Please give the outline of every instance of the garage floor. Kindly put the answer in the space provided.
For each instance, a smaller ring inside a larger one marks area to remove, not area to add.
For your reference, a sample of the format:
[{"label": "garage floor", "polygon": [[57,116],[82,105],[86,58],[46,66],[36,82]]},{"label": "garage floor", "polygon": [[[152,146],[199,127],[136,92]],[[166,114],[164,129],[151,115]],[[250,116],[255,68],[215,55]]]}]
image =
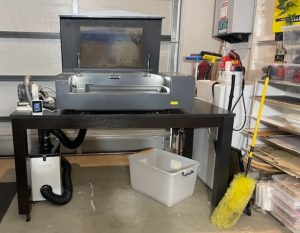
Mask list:
[{"label": "garage floor", "polygon": [[[220,232],[240,232],[238,233],[263,232],[268,233],[289,232],[282,225],[269,215],[254,211],[252,217],[243,216],[239,222],[234,228],[225,231],[219,230],[210,224],[209,219],[211,208],[209,201],[209,191],[203,183],[198,179],[196,185],[195,192],[193,196],[171,208],[169,208],[131,189],[126,156],[101,156],[96,157],[70,157],[73,168],[72,179],[73,177],[74,193],[72,201],[68,204],[64,206],[55,206],[45,202],[36,203],[33,207],[32,214],[32,220],[29,222],[25,222],[25,218],[18,215],[17,208],[17,201],[15,197],[5,216],[0,224],[0,232],[32,233],[49,232],[80,233],[84,232],[95,233],[135,233],[174,232],[179,233]],[[0,159],[0,182],[14,180],[14,174],[13,161]]]}]

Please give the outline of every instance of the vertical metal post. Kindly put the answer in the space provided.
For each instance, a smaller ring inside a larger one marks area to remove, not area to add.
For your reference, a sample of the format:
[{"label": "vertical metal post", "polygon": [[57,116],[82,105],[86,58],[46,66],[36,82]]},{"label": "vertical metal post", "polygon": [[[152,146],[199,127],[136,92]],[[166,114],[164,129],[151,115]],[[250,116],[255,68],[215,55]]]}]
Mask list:
[{"label": "vertical metal post", "polygon": [[72,14],[78,14],[79,12],[79,0],[72,0]]},{"label": "vertical metal post", "polygon": [[171,40],[170,59],[170,72],[177,72],[178,70],[179,50],[180,34],[181,18],[182,0],[172,0],[172,11]]}]

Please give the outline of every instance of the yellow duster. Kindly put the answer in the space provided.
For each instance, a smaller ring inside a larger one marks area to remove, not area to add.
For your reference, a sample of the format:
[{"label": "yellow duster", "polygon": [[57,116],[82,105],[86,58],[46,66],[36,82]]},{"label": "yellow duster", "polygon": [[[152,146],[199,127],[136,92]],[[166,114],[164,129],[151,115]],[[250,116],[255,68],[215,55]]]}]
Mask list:
[{"label": "yellow duster", "polygon": [[249,177],[247,177],[249,170],[256,140],[259,125],[267,89],[269,78],[269,74],[265,79],[264,86],[262,94],[257,118],[254,132],[251,145],[249,152],[247,166],[244,174],[239,174],[235,176],[224,196],[216,208],[211,217],[211,222],[216,226],[220,228],[229,228],[235,225],[239,219],[251,197],[255,188],[256,181]]},{"label": "yellow duster", "polygon": [[220,228],[229,228],[235,225],[239,219],[243,211],[250,199],[253,193],[255,186],[256,182],[254,179],[247,177],[243,174],[236,175],[231,183],[229,188],[223,198],[218,205],[215,210],[211,217],[211,222],[215,225]]}]

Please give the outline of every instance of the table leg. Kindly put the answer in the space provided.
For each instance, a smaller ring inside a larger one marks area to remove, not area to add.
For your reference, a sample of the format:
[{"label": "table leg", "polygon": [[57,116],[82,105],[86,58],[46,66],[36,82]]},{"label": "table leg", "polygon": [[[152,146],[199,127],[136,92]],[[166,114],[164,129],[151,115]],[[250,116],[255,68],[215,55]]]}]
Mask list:
[{"label": "table leg", "polygon": [[192,128],[185,128],[184,131],[184,137],[183,152],[183,156],[187,157],[188,158],[192,158],[193,148],[194,129]]},{"label": "table leg", "polygon": [[18,204],[19,214],[26,215],[26,219],[29,220],[30,218],[31,205],[30,196],[30,186],[28,185],[27,168],[26,160],[28,155],[27,138],[27,133],[26,129],[23,129],[23,124],[19,122],[12,121],[13,142],[14,150],[15,164],[16,178],[17,188]]},{"label": "table leg", "polygon": [[228,185],[229,165],[230,161],[231,149],[231,143],[232,137],[233,123],[234,117],[224,117],[223,123],[221,127],[219,127],[218,132],[218,137],[216,145],[216,156],[215,163],[214,176],[212,196],[212,205],[217,207],[217,205],[224,195],[227,189]]}]

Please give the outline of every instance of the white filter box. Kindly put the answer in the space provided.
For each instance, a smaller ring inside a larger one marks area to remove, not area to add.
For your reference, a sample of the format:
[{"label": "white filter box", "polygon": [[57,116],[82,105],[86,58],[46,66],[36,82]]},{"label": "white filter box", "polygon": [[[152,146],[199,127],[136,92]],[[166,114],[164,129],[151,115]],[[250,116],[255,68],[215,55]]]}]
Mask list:
[{"label": "white filter box", "polygon": [[130,176],[132,188],[170,207],[193,195],[196,181],[197,173],[200,163],[196,161],[165,151],[156,148],[143,151],[129,156]]},{"label": "white filter box", "polygon": [[61,180],[61,171],[60,156],[49,156],[44,158],[42,157],[31,157],[30,160],[31,179],[32,193],[32,201],[40,201],[45,200],[41,194],[40,192],[40,188],[44,185],[46,184],[52,186],[53,192],[56,194],[61,195],[62,193]]}]

